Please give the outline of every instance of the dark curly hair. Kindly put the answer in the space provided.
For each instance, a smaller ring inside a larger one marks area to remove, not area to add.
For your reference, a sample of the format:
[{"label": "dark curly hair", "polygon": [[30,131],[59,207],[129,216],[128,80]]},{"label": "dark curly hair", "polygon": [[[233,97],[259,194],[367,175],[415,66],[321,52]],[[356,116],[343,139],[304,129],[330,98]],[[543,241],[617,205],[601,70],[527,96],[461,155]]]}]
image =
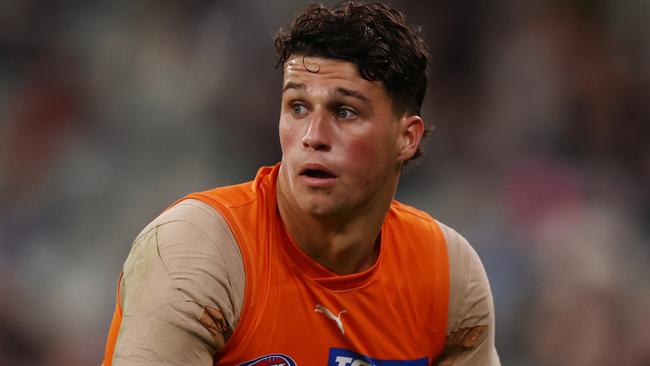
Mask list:
[{"label": "dark curly hair", "polygon": [[[420,33],[420,29],[409,26],[404,15],[400,12],[380,3],[372,3],[362,4],[350,1],[346,1],[330,9],[322,5],[312,4],[305,11],[298,15],[288,29],[280,29],[274,39],[277,57],[277,66],[283,65],[294,54],[344,60],[356,64],[361,76],[370,81],[380,81],[383,85],[392,101],[394,110],[397,115],[408,113],[419,115],[427,87],[427,72],[428,52]],[[422,152],[419,147],[413,158],[418,157]],[[425,131],[425,136],[429,131],[428,126]]]}]

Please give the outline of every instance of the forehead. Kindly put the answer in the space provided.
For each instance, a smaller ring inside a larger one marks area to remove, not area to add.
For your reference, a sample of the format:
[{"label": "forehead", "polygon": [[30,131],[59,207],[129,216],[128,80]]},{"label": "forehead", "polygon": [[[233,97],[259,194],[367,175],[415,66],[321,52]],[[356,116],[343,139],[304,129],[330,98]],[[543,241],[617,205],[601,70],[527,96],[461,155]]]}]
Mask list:
[{"label": "forehead", "polygon": [[365,80],[360,74],[356,65],[350,62],[341,60],[317,57],[308,57],[300,55],[296,55],[289,58],[285,63],[284,67],[283,82],[285,85],[290,82],[297,82],[305,85],[307,89],[312,89],[322,87],[337,87],[341,86],[371,93],[380,93],[386,96],[385,90],[381,82]]}]

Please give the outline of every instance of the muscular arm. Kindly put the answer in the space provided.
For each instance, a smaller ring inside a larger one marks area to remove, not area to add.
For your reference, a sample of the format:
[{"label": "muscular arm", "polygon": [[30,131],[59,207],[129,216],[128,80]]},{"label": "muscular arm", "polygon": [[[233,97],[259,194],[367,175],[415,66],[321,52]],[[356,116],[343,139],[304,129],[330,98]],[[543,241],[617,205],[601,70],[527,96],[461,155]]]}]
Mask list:
[{"label": "muscular arm", "polygon": [[113,357],[113,365],[212,365],[215,354],[222,348],[236,326],[243,300],[244,274],[240,255],[234,239],[223,218],[214,210],[200,201],[186,200],[168,210],[150,224],[138,237],[125,264],[121,287],[122,322]]},{"label": "muscular arm", "polygon": [[481,365],[498,366],[500,362],[495,347],[494,339],[495,335],[494,330],[495,326],[493,301],[488,279],[483,266],[477,254],[465,239],[452,229],[444,225],[440,224],[447,241],[450,264],[450,295],[448,319],[448,336],[443,354],[437,361],[436,365],[447,366],[458,366]]}]

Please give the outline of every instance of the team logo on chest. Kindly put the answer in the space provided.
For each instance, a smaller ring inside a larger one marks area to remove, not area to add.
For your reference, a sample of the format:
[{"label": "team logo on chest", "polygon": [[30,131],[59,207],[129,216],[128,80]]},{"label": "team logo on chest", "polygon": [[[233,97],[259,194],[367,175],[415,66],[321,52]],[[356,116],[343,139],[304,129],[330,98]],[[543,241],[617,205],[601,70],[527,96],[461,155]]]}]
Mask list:
[{"label": "team logo on chest", "polygon": [[280,354],[269,354],[271,355],[266,355],[251,361],[248,361],[239,365],[240,366],[296,366],[295,361],[290,357],[286,355]]},{"label": "team logo on chest", "polygon": [[334,321],[340,330],[342,335],[346,334],[345,333],[341,317],[342,314],[347,313],[347,310],[341,310],[336,317],[331,311],[320,304],[317,304],[314,310],[316,312],[322,313],[323,314],[330,319]]}]

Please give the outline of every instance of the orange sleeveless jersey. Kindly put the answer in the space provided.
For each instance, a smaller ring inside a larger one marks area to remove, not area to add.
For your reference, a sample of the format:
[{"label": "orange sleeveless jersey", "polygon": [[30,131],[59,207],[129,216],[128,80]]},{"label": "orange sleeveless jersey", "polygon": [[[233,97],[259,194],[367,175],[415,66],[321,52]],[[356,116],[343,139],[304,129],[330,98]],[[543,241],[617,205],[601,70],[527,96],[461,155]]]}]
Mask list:
[{"label": "orange sleeveless jersey", "polygon": [[[381,247],[377,262],[367,271],[350,275],[338,275],[321,266],[303,253],[284,229],[276,204],[276,182],[279,165],[261,168],[254,181],[185,196],[201,200],[216,208],[228,222],[242,253],[246,278],[244,301],[239,322],[233,335],[215,361],[215,365],[279,365],[386,366],[429,365],[441,352],[445,342],[449,292],[449,268],[445,239],[437,223],[425,213],[393,201],[381,229]],[[119,327],[118,305],[110,333],[116,335]],[[106,356],[112,353],[115,341],[108,340]]]}]

